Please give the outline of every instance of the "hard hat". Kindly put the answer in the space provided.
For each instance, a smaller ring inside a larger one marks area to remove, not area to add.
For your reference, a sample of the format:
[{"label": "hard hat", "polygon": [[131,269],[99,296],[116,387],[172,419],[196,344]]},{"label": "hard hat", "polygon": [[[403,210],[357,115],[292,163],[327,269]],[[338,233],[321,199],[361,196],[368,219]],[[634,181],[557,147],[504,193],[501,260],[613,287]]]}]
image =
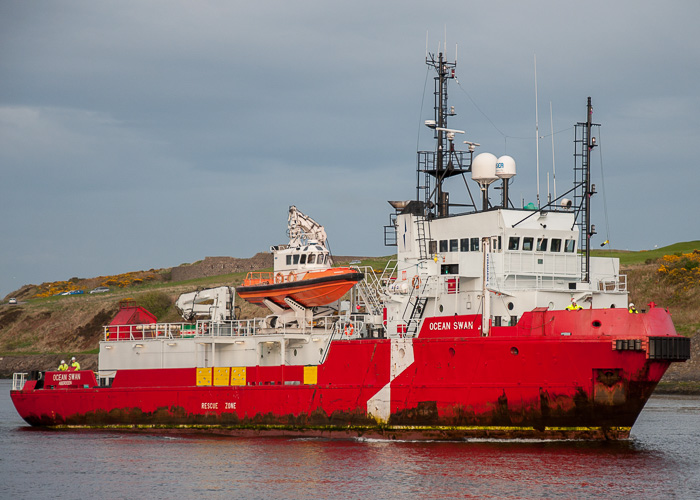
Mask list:
[{"label": "hard hat", "polygon": [[65,364],[65,360],[61,360],[61,364]]},{"label": "hard hat", "polygon": [[634,307],[634,303],[630,303],[629,306],[630,308]]},{"label": "hard hat", "polygon": [[575,298],[572,297],[571,299],[572,300],[570,301],[575,303],[576,302]]},{"label": "hard hat", "polygon": [[72,357],[71,360],[74,361],[77,359],[74,357]]}]

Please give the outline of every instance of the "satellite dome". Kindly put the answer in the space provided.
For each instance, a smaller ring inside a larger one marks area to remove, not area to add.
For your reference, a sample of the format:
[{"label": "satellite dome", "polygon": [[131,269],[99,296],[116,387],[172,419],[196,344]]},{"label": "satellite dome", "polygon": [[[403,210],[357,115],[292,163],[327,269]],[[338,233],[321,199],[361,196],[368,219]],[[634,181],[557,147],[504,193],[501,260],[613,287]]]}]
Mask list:
[{"label": "satellite dome", "polygon": [[472,171],[471,173],[472,179],[481,185],[487,185],[497,180],[498,178],[496,174],[497,157],[490,153],[481,153],[475,157],[472,163]]},{"label": "satellite dome", "polygon": [[496,176],[502,179],[508,179],[514,177],[516,174],[516,164],[514,159],[509,156],[505,155],[497,158],[496,169]]}]

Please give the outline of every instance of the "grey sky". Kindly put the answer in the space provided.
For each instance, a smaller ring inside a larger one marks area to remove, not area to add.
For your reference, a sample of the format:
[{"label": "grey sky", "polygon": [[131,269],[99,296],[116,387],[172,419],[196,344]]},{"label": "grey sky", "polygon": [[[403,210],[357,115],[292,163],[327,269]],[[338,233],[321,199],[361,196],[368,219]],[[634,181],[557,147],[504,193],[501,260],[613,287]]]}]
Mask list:
[{"label": "grey sky", "polygon": [[[92,1],[34,2],[0,0],[0,202],[3,242],[0,252],[0,297],[25,284],[178,265],[212,255],[246,257],[285,241],[287,207],[294,204],[326,227],[334,254],[389,255],[394,248],[383,246],[383,227],[388,221],[389,199],[409,199],[415,194],[415,149],[430,147],[431,133],[420,124],[432,115],[432,79],[427,84],[424,103],[426,31],[429,50],[435,52],[446,34],[450,60],[458,43],[458,85],[450,86],[451,102],[459,113],[449,124],[467,131],[467,138],[481,143],[480,151],[514,156],[519,171],[510,191],[515,202],[535,200],[534,80],[533,55],[537,55],[540,135],[549,136],[549,101],[554,112],[555,150],[559,193],[571,184],[573,123],[584,120],[586,97],[593,97],[595,121],[603,124],[600,138],[610,236],[613,248],[644,249],[700,238],[696,150],[700,133],[700,38],[697,31],[700,3],[619,1],[562,2],[445,1],[441,2],[223,2]],[[546,193],[546,172],[551,170],[551,139],[540,141],[541,192]],[[602,193],[595,198],[596,246],[607,237]],[[602,192],[600,157],[595,157],[594,180]]]}]

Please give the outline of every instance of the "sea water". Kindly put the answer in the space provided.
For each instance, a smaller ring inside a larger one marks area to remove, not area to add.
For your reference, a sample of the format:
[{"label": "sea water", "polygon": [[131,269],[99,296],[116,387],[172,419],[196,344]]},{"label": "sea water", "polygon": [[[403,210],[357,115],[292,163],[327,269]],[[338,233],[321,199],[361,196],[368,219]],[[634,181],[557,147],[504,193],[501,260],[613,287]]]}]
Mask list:
[{"label": "sea water", "polygon": [[47,499],[66,498],[133,499],[138,498],[175,499],[206,498],[225,499],[372,499],[413,498],[428,499],[457,498],[530,499],[555,498],[700,499],[700,396],[653,396],[632,429],[631,439],[623,442],[535,441],[405,442],[397,441],[219,437],[207,434],[97,431],[58,431],[30,428],[16,413],[9,396],[11,380],[0,380],[0,499]]}]

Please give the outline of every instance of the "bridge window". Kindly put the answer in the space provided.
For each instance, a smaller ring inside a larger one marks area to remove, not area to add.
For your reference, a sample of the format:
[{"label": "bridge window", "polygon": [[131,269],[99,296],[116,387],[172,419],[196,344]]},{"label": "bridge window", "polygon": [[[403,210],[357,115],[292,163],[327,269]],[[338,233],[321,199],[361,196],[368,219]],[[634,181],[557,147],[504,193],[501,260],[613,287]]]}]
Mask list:
[{"label": "bridge window", "polygon": [[300,255],[298,254],[297,254],[293,256],[293,264],[295,265],[299,264]]},{"label": "bridge window", "polygon": [[515,251],[513,250],[517,251],[519,249],[519,245],[520,239],[519,237],[509,237],[508,250]]},{"label": "bridge window", "polygon": [[291,255],[287,255],[286,258],[286,265],[291,265],[292,263],[292,257]]},{"label": "bridge window", "polygon": [[561,250],[561,239],[552,239],[550,249],[551,252],[560,252]]},{"label": "bridge window", "polygon": [[449,251],[452,252],[457,252],[458,250],[458,240],[456,239],[451,239],[449,242]]},{"label": "bridge window", "polygon": [[306,259],[307,255],[306,254],[302,254],[300,260],[300,264],[304,264],[306,263]]},{"label": "bridge window", "polygon": [[532,251],[533,249],[534,238],[532,237],[524,237],[523,240],[523,245],[522,250],[525,251]]},{"label": "bridge window", "polygon": [[471,238],[470,241],[471,245],[470,246],[471,251],[479,251],[480,249],[480,245],[479,238]]},{"label": "bridge window", "polygon": [[448,240],[440,240],[439,243],[439,249],[440,253],[446,253],[448,250]]},{"label": "bridge window", "polygon": [[538,238],[537,241],[537,251],[540,252],[546,252],[547,250],[547,245],[548,241],[547,238]]},{"label": "bridge window", "polygon": [[309,264],[313,264],[315,263],[316,255],[314,254],[309,254],[308,256],[307,263]]},{"label": "bridge window", "polygon": [[573,253],[575,250],[575,240],[571,239],[572,240],[566,240],[565,245],[565,249],[563,250],[567,253]]},{"label": "bridge window", "polygon": [[463,238],[461,239],[460,240],[460,251],[463,252],[468,252],[469,250],[469,238]]},{"label": "bridge window", "polygon": [[441,265],[441,273],[442,275],[453,274],[459,274],[459,268],[458,264],[445,264]]}]

